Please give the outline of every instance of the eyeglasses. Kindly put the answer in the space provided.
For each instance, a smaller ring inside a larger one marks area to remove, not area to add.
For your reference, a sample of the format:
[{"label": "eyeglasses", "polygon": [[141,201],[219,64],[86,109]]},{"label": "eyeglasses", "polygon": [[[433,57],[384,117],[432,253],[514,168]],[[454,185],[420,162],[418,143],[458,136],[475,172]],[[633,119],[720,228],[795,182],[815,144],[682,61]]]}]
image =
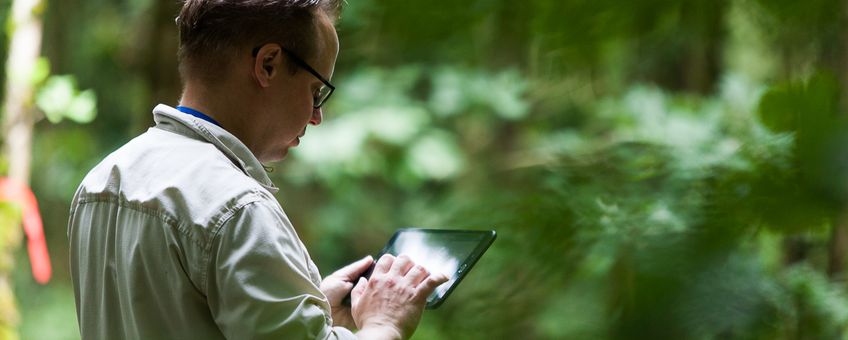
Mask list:
[{"label": "eyeglasses", "polygon": [[[324,85],[322,86],[313,93],[313,108],[317,109],[321,107],[335,90],[335,87],[326,79],[313,68],[292,52],[281,46],[283,52],[287,54],[296,64],[304,69],[321,81]],[[261,46],[258,46],[253,49],[252,53],[253,57],[257,56]]]}]

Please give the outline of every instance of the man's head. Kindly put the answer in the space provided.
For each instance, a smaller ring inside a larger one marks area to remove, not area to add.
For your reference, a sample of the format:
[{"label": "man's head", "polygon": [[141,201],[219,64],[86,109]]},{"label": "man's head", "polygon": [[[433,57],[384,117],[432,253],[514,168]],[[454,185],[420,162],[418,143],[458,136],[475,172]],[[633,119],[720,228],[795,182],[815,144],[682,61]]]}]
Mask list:
[{"label": "man's head", "polygon": [[320,124],[323,115],[315,100],[327,80],[331,79],[338,50],[338,39],[333,25],[338,16],[341,0],[186,0],[177,20],[180,33],[180,73],[186,88],[183,101],[197,100],[186,96],[201,93],[201,106],[222,123],[226,129],[241,139],[261,161],[273,161],[285,157],[288,148],[297,145],[308,124]]},{"label": "man's head", "polygon": [[313,58],[319,47],[317,17],[324,13],[333,23],[337,18],[341,0],[186,0],[177,19],[180,36],[179,61],[182,78],[204,78],[209,80],[220,79],[223,70],[222,66],[228,64],[240,54],[262,44],[272,42],[284,44],[286,48],[305,60]]}]

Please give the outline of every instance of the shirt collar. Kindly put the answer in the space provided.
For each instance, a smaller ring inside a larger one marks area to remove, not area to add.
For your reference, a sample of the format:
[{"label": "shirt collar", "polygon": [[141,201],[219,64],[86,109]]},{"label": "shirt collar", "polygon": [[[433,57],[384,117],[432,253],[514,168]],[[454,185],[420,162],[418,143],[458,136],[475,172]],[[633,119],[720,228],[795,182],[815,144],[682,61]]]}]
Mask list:
[{"label": "shirt collar", "polygon": [[255,180],[266,189],[273,194],[279,190],[270,180],[267,173],[261,163],[245,145],[233,135],[216,125],[179,111],[167,105],[159,104],[153,109],[154,120],[159,128],[191,138],[204,140],[212,144],[218,149],[247,175]]}]

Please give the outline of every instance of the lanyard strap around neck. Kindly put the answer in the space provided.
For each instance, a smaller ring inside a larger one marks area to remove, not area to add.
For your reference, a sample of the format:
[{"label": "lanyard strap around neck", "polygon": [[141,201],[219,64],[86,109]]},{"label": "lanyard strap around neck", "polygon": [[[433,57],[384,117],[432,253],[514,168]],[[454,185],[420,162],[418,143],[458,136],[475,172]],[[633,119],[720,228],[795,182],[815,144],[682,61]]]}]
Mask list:
[{"label": "lanyard strap around neck", "polygon": [[191,108],[184,106],[177,106],[176,109],[182,112],[193,116],[198,118],[209,122],[217,126],[222,127],[219,123],[207,115],[201,112]]}]

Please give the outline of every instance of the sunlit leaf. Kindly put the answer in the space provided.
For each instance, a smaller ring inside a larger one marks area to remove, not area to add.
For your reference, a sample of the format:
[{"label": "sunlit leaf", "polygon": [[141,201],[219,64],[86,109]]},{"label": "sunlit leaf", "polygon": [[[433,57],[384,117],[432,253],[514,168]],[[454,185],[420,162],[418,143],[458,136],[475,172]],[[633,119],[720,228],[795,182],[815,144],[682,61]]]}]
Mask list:
[{"label": "sunlit leaf", "polygon": [[90,123],[96,116],[96,97],[93,90],[89,89],[80,93],[75,96],[65,112],[65,117],[78,123]]},{"label": "sunlit leaf", "polygon": [[35,66],[31,75],[31,83],[36,85],[40,84],[46,80],[50,73],[50,64],[48,59],[44,57],[41,57],[36,60]]},{"label": "sunlit leaf", "polygon": [[409,150],[407,157],[407,166],[415,173],[424,178],[442,180],[455,176],[462,170],[464,164],[460,151],[453,140],[448,134],[437,132],[426,136],[414,143]]},{"label": "sunlit leaf", "polygon": [[429,118],[428,113],[419,107],[411,106],[397,106],[393,107],[376,108],[365,114],[360,118],[371,122],[367,126],[371,133],[380,140],[393,144],[400,145],[406,143],[422,130],[428,128]]},{"label": "sunlit leaf", "polygon": [[76,88],[75,79],[71,76],[53,76],[49,78],[45,84],[40,90],[36,96],[36,105],[42,110],[49,121],[53,123],[57,123],[61,121],[65,114],[65,112],[72,103],[76,94]]}]

